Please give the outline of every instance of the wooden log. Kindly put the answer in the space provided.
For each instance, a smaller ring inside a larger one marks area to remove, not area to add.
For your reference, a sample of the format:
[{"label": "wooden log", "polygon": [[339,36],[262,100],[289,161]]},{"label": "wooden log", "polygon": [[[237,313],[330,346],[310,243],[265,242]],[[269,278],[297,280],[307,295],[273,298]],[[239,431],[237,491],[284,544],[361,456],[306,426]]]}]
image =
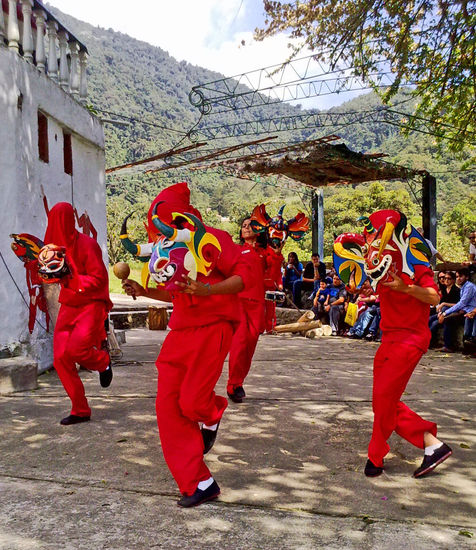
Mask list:
[{"label": "wooden log", "polygon": [[322,323],[318,320],[313,321],[305,322],[299,322],[283,325],[276,326],[273,330],[277,333],[290,332],[292,333],[297,332],[306,332],[311,329],[320,327]]},{"label": "wooden log", "polygon": [[318,327],[310,330],[305,333],[305,336],[308,338],[312,339],[321,337],[323,335],[323,331],[322,327]]},{"label": "wooden log", "polygon": [[323,325],[322,328],[322,335],[325,336],[330,336],[332,333],[332,328],[329,326],[331,325]]},{"label": "wooden log", "polygon": [[297,322],[304,322],[311,321],[313,320],[315,316],[314,312],[310,311],[307,311],[299,318]]}]

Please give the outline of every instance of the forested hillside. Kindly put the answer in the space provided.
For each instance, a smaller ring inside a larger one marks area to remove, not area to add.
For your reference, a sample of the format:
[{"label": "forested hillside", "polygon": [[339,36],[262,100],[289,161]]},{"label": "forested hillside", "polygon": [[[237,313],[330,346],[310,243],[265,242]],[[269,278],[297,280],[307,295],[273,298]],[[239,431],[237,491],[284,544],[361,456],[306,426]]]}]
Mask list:
[{"label": "forested hillside", "polygon": [[[178,62],[165,51],[112,30],[99,28],[77,20],[51,8],[62,22],[87,45],[89,52],[89,95],[91,107],[97,109],[101,118],[115,119],[117,113],[151,124],[132,122],[126,126],[105,125],[106,145],[106,163],[108,167],[154,155],[167,150],[179,142],[186,145],[181,132],[188,131],[199,120],[199,112],[189,103],[188,94],[193,85],[222,78],[220,74],[183,62]],[[196,172],[181,169],[150,175],[127,176],[109,175],[107,181],[110,260],[115,261],[121,254],[118,238],[121,217],[133,209],[136,213],[131,222],[137,236],[141,237],[141,220],[151,200],[162,187],[177,181],[189,180],[194,202],[202,211],[206,220],[236,232],[235,222],[259,202],[270,202],[269,211],[273,213],[286,202],[289,217],[298,209],[309,210],[309,192],[304,188],[299,192],[281,187],[273,180],[245,181],[233,178],[219,171]],[[439,248],[448,259],[461,259],[466,253],[467,244],[465,238],[468,230],[476,228],[476,202],[473,172],[460,172],[462,160],[445,153],[439,158],[431,136],[416,133],[405,139],[396,127],[380,123],[334,129],[309,129],[280,133],[278,140],[288,142],[338,133],[350,149],[365,152],[382,152],[390,155],[386,160],[417,169],[426,169],[438,179]],[[354,217],[371,209],[386,207],[399,207],[407,211],[414,223],[419,224],[419,184],[391,182],[384,185],[373,183],[359,186],[355,189],[345,186],[325,189],[326,256],[330,254],[333,235],[356,225]],[[285,104],[274,105],[237,113],[232,112],[215,115],[214,122],[233,124],[247,117],[266,118],[301,113],[300,107]],[[364,111],[379,104],[375,94],[367,94],[337,107],[335,111]],[[310,252],[310,236],[298,245],[289,243],[286,248],[300,248],[304,256]],[[233,142],[220,140],[219,147]],[[212,141],[209,146],[218,147]]]}]

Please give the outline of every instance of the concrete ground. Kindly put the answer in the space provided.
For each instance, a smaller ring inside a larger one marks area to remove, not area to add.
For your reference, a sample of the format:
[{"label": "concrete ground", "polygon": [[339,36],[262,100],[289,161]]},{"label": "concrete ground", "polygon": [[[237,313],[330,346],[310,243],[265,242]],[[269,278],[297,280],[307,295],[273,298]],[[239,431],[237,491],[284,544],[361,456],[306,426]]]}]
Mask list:
[{"label": "concrete ground", "polygon": [[[81,372],[93,411],[90,423],[64,427],[58,421],[69,413],[69,401],[54,371],[40,375],[39,390],[12,394],[0,401],[0,549],[117,550],[160,548],[168,550],[181,549],[289,550],[294,549],[463,549],[476,547],[476,360],[457,355],[447,356],[431,351],[422,360],[405,393],[404,400],[421,415],[438,423],[440,436],[453,448],[454,454],[429,477],[417,480],[411,474],[421,461],[421,452],[394,435],[383,476],[371,480],[362,475],[372,420],[371,407],[372,359],[378,344],[332,337],[309,340],[301,337],[262,336],[245,387],[248,396],[244,404],[230,404],[223,419],[216,444],[206,459],[223,492],[219,500],[186,511],[177,507],[178,491],[162,457],[155,418],[156,357],[166,332],[135,329],[127,331],[123,358],[115,365],[112,387],[102,390],[96,373]],[[224,395],[226,379],[223,375],[216,390]]]}]

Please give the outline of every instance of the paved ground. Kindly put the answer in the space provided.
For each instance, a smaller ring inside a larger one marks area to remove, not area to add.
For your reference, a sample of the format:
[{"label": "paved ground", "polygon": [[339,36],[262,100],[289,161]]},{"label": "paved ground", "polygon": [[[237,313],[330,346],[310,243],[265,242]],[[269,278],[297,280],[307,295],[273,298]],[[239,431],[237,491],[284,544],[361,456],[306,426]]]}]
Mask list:
[{"label": "paved ground", "polygon": [[[223,491],[219,500],[188,511],[176,507],[178,492],[163,460],[156,427],[154,404],[156,379],[155,360],[165,332],[134,329],[127,332],[123,359],[114,367],[114,380],[109,390],[100,389],[96,373],[81,372],[93,411],[92,422],[63,428],[57,421],[69,412],[69,402],[54,371],[41,375],[39,390],[3,397],[0,403],[0,549],[172,549],[245,549],[250,550],[325,549],[463,549],[476,547],[476,361],[459,355],[445,356],[433,351],[424,357],[407,390],[405,400],[411,407],[439,424],[441,437],[454,449],[454,456],[427,478],[416,480],[410,475],[421,461],[420,452],[394,435],[390,441],[392,449],[386,461],[387,469],[381,477],[370,481],[362,473],[371,425],[371,360],[378,344],[329,337],[315,340],[286,336],[262,336],[246,386],[248,399],[241,405],[231,403],[221,424],[218,439],[207,461]],[[223,394],[226,380],[222,376],[217,389]]]}]

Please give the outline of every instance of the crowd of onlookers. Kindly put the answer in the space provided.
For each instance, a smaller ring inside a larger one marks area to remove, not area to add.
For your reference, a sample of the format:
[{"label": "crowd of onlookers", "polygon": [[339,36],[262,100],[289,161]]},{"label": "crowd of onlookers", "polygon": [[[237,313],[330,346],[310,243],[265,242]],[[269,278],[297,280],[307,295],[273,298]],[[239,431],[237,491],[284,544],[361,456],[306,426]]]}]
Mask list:
[{"label": "crowd of onlookers", "polygon": [[[289,252],[287,263],[283,269],[283,288],[298,308],[311,308],[316,318],[331,326],[333,334],[372,341],[380,339],[380,307],[378,294],[372,291],[369,282],[365,281],[359,294],[348,293],[333,267],[327,269],[318,254],[314,254],[304,268],[295,252]],[[476,275],[476,232],[469,234],[469,260],[463,263],[460,268],[453,271],[440,271],[436,273],[441,296],[440,303],[431,310],[429,322],[432,338],[430,346],[446,353],[452,353],[461,348],[465,341],[470,343],[470,353],[475,357],[476,341],[476,285],[471,280],[472,273]],[[443,346],[438,346],[440,330],[443,335]],[[459,341],[462,332],[463,341]]]}]

